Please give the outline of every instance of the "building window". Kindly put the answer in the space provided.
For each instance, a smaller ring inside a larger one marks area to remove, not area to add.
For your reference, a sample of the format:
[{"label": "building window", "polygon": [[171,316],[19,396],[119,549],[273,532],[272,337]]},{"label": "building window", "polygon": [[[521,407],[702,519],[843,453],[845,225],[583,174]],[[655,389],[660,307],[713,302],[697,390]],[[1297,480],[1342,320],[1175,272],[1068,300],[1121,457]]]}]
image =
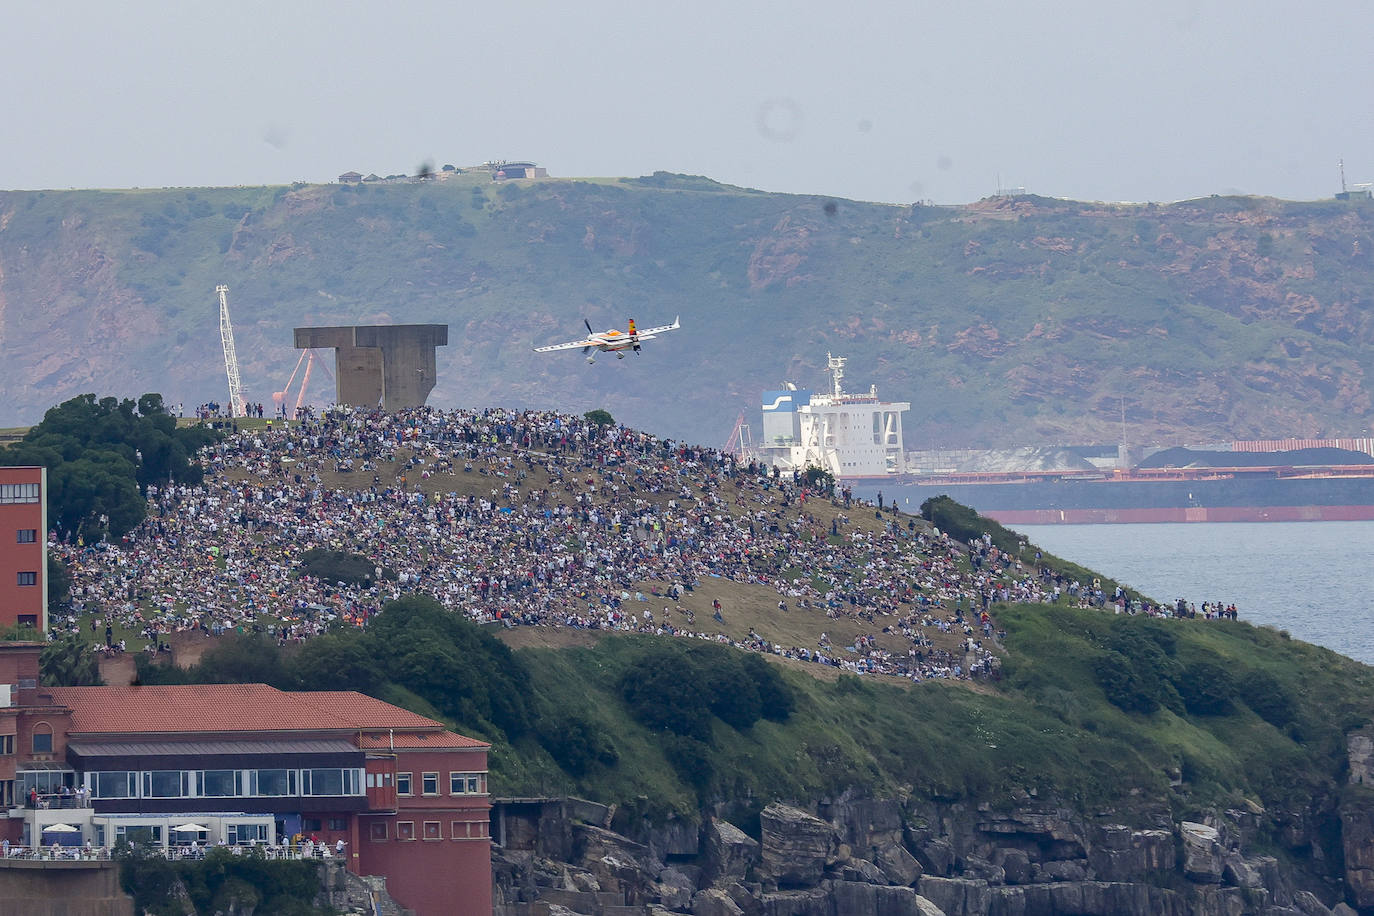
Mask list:
[{"label": "building window", "polygon": [[249,795],[256,796],[284,796],[297,794],[297,770],[274,769],[272,770],[254,770],[248,771],[250,779],[249,784]]},{"label": "building window", "polygon": [[40,485],[36,483],[27,483],[23,484],[0,484],[0,504],[35,503],[39,502],[39,493]]},{"label": "building window", "polygon": [[162,826],[117,825],[115,830],[116,840],[123,838],[131,844],[148,843],[155,845],[161,845],[162,839]]},{"label": "building window", "polygon": [[442,840],[441,822],[437,821],[426,821],[424,824],[424,840]]},{"label": "building window", "polygon": [[438,778],[439,774],[436,772],[427,772],[422,774],[422,790],[424,795],[438,795]]},{"label": "building window", "polygon": [[50,727],[44,726],[40,726],[32,733],[32,753],[52,753],[53,749],[53,735]]},{"label": "building window", "polygon": [[137,797],[137,779],[138,773],[134,771],[103,771],[90,774],[93,797],[105,799],[116,798],[132,798]]},{"label": "building window", "polygon": [[266,843],[268,838],[267,830],[269,825],[263,823],[241,823],[237,824],[229,824],[226,831],[226,842],[230,845],[244,845],[262,843]]},{"label": "building window", "polygon": [[232,797],[241,795],[238,784],[238,770],[211,770],[200,772],[199,777],[200,786],[199,795],[207,797]]},{"label": "building window", "polygon": [[348,823],[346,818],[329,818],[327,821],[327,829],[334,832],[342,832],[348,830]]},{"label": "building window", "polygon": [[309,834],[319,832],[322,827],[322,821],[318,818],[302,818],[302,832]]},{"label": "building window", "polygon": [[396,773],[397,794],[405,796],[412,795],[412,774],[408,772],[404,773]]},{"label": "building window", "polygon": [[13,755],[14,751],[14,735],[0,735],[0,755]]},{"label": "building window", "polygon": [[387,840],[387,824],[384,822],[373,822],[370,827],[369,838],[375,842],[383,842]]},{"label": "building window", "polygon": [[475,794],[486,794],[486,773],[450,772],[450,794],[454,795]]},{"label": "building window", "polygon": [[37,583],[37,571],[21,571],[17,573],[17,586],[35,586]]},{"label": "building window", "polygon": [[414,822],[410,821],[399,821],[397,824],[397,839],[404,841],[415,839],[414,830]]},{"label": "building window", "polygon": [[36,543],[37,529],[17,529],[17,543],[22,544],[29,544]]},{"label": "building window", "polygon": [[37,621],[37,615],[27,614],[21,614],[17,616],[17,626],[36,629],[38,624]]},{"label": "building window", "polygon": [[143,798],[175,798],[187,796],[187,771],[145,771],[143,775]]}]

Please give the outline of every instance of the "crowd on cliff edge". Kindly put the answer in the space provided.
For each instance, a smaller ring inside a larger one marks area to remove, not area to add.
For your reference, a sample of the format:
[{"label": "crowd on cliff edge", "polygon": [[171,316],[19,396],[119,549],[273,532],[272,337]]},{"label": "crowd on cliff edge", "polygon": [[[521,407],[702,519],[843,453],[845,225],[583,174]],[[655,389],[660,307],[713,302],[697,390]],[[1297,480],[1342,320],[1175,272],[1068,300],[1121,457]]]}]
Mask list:
[{"label": "crowd on cliff edge", "polygon": [[[992,603],[1061,601],[1169,616],[1187,612],[1187,605],[1152,607],[1023,564],[985,539],[964,545],[888,510],[879,531],[864,531],[841,513],[826,526],[806,506],[817,498],[797,478],[739,462],[735,456],[551,411],[417,409],[391,414],[336,408],[297,422],[235,432],[200,456],[207,471],[202,485],[148,488],[149,518],[117,543],[49,545],[73,576],[71,609],[53,620],[54,634],[90,626],[96,651],[118,651],[110,636],[114,623],[141,634],[152,652],[173,632],[265,631],[284,643],[316,635],[338,622],[361,626],[389,600],[420,592],[480,623],[645,632],[710,640],[850,670],[924,678],[965,678],[996,673]],[[781,646],[760,637],[730,640],[676,602],[713,578],[772,587],[781,609],[849,619],[865,630],[850,646]],[[359,554],[372,560],[378,575],[359,585],[326,582],[301,574],[299,557],[312,547]],[[435,474],[474,475],[483,485],[427,496],[421,485]],[[927,635],[932,629],[956,635],[961,651],[936,649]],[[325,487],[321,471],[356,482],[351,488]],[[880,632],[908,646],[904,654],[878,645]],[[533,486],[536,468],[547,473],[547,486]]]}]

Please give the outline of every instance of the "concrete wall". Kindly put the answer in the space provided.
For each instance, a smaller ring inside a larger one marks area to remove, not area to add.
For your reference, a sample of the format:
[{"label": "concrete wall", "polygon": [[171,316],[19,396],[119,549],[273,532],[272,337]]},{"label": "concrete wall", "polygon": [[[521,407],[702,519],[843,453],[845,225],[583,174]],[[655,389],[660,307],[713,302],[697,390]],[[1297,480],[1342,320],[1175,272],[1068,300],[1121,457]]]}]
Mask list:
[{"label": "concrete wall", "polygon": [[0,860],[0,916],[134,916],[134,901],[119,888],[118,865],[111,862],[50,862],[15,860]]},{"label": "concrete wall", "polygon": [[336,352],[337,402],[363,408],[371,408],[380,404],[388,412],[423,405],[436,382],[436,348],[448,344],[448,325],[392,325],[373,326],[295,328],[295,348],[333,348]]}]

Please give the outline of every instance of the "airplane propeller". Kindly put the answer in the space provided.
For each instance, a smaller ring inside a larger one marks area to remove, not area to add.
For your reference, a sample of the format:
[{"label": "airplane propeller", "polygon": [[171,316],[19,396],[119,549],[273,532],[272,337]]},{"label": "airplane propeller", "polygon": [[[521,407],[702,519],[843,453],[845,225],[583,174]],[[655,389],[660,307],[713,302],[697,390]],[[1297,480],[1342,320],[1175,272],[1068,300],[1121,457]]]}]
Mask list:
[{"label": "airplane propeller", "polygon": [[592,329],[591,324],[590,326],[589,320],[584,317],[584,324],[586,325],[589,335],[596,333]]}]

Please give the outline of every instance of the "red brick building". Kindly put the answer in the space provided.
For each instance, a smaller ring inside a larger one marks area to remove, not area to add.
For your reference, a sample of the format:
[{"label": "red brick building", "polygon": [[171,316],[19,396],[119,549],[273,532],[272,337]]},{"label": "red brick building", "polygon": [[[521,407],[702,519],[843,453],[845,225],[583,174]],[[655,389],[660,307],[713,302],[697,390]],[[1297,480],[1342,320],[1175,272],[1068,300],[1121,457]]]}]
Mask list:
[{"label": "red brick building", "polygon": [[[0,700],[9,688],[12,704],[0,710],[0,756],[0,788],[14,805],[0,831],[13,844],[85,843],[105,848],[121,839],[162,844],[282,845],[298,835],[333,853],[341,839],[348,868],[361,875],[385,875],[390,895],[422,916],[488,914],[492,911],[486,744],[445,730],[441,723],[355,692],[284,692],[262,684],[38,688],[38,644],[0,642]],[[78,832],[50,833],[45,828],[57,823],[78,827]]]},{"label": "red brick building", "polygon": [[41,467],[0,467],[0,628],[23,624],[47,631],[47,566],[46,469]]}]

